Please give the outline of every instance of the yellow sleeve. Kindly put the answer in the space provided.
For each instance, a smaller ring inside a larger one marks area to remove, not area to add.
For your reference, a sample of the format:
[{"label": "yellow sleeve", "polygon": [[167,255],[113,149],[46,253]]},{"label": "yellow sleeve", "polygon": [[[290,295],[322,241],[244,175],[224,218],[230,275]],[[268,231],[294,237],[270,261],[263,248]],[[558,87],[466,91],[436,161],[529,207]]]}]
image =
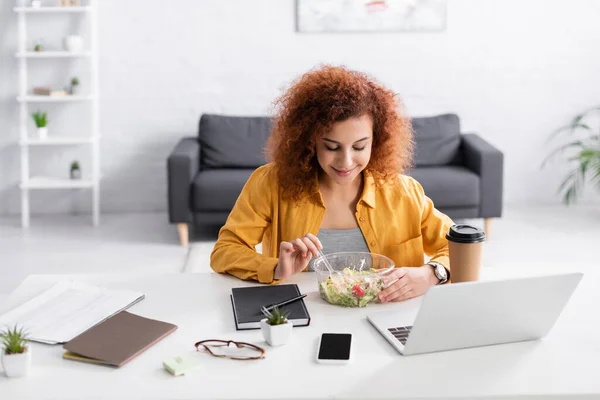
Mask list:
[{"label": "yellow sleeve", "polygon": [[272,283],[274,270],[278,262],[278,258],[264,256],[256,252],[255,246],[262,241],[265,230],[269,227],[272,219],[272,190],[277,190],[269,166],[258,168],[249,178],[228,217],[224,226],[220,229],[217,241],[211,254],[210,263],[213,270],[220,273],[227,273],[245,280],[256,280],[262,283]]},{"label": "yellow sleeve", "polygon": [[448,242],[446,238],[446,234],[451,226],[453,225],[453,221],[447,216],[435,208],[431,199],[425,195],[423,188],[415,179],[414,181],[421,204],[421,232],[423,240],[424,252],[431,257],[431,261],[437,262],[443,265],[450,271],[449,253]]}]

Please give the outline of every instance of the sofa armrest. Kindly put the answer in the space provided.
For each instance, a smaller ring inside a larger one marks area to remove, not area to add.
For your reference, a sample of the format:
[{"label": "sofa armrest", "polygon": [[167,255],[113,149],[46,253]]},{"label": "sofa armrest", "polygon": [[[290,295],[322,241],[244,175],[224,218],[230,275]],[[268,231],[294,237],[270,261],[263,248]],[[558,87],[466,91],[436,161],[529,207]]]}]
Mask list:
[{"label": "sofa armrest", "polygon": [[477,134],[463,134],[461,144],[465,166],[480,176],[480,194],[481,200],[479,216],[483,218],[500,217],[502,212],[503,184],[503,153],[494,147]]},{"label": "sofa armrest", "polygon": [[187,223],[192,222],[191,203],[190,195],[191,191],[191,183],[198,172],[200,167],[200,146],[197,137],[187,137],[180,140],[169,156],[167,162],[168,196],[169,219],[171,223]]}]

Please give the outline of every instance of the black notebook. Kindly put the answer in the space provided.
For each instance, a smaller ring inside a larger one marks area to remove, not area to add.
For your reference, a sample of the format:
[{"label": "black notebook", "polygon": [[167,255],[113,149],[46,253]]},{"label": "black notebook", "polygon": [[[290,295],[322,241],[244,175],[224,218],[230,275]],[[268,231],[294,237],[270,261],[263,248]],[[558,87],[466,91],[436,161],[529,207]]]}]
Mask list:
[{"label": "black notebook", "polygon": [[[296,284],[286,284],[284,285],[269,285],[232,288],[231,301],[232,301],[233,313],[237,330],[256,329],[260,329],[260,320],[267,317],[261,312],[261,306],[267,306],[293,298],[302,294]],[[310,316],[303,299],[284,305],[282,309],[290,312],[288,319],[295,326],[308,326],[310,323]]]}]

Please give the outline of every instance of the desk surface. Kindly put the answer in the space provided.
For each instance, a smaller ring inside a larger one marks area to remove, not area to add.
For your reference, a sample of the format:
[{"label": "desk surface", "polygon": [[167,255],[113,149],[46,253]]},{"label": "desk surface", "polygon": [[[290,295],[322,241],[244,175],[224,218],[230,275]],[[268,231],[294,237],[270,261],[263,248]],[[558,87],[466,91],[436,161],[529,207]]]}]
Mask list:
[{"label": "desk surface", "polygon": [[[600,275],[590,269],[586,274],[555,326],[544,340],[403,357],[365,320],[365,314],[392,309],[413,313],[419,308],[420,298],[394,304],[373,304],[364,309],[346,309],[330,305],[320,299],[314,274],[305,272],[288,281],[299,284],[312,318],[311,326],[294,328],[292,341],[283,347],[271,348],[264,343],[260,331],[235,331],[229,295],[231,287],[254,284],[220,274],[124,275],[30,275],[2,305],[1,312],[26,300],[62,279],[75,279],[112,288],[130,289],[146,292],[146,299],[132,307],[129,311],[179,325],[178,330],[120,369],[62,360],[62,346],[33,345],[32,369],[26,378],[8,379],[0,373],[0,397],[9,399],[128,398],[162,399],[219,398],[370,398],[529,398],[536,394],[541,398],[572,398],[577,395],[589,398],[600,398],[600,339]],[[161,368],[164,359],[194,351],[194,342],[210,338],[249,341],[266,347],[266,359],[257,361],[236,361],[200,354],[203,366],[181,377],[173,377]],[[353,334],[353,361],[347,365],[321,365],[314,362],[318,336],[324,332],[348,332]],[[498,279],[517,276],[533,276],[513,267],[509,270],[486,270],[482,279]]]}]

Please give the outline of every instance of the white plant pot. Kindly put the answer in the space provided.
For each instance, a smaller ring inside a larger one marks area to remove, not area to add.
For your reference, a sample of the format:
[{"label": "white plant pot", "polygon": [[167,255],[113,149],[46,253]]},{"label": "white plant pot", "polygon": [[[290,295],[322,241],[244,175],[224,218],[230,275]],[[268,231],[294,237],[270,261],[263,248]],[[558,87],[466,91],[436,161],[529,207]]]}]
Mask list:
[{"label": "white plant pot", "polygon": [[81,179],[81,170],[79,169],[71,169],[70,172],[70,178],[75,180],[76,179]]},{"label": "white plant pot", "polygon": [[31,362],[31,352],[32,354],[31,346],[27,346],[25,353],[11,354],[7,354],[2,351],[2,362],[5,373],[7,377],[12,378],[22,377],[28,374]]},{"label": "white plant pot", "polygon": [[32,0],[31,3],[31,7],[34,8],[41,8],[42,4],[41,0]]},{"label": "white plant pot", "polygon": [[285,324],[277,325],[270,325],[265,318],[260,321],[261,330],[265,340],[269,345],[274,346],[280,346],[286,344],[289,340],[291,336],[292,332],[293,325],[289,320]]},{"label": "white plant pot", "polygon": [[38,127],[37,130],[38,138],[42,140],[44,140],[47,138],[48,132],[48,128],[46,127]]},{"label": "white plant pot", "polygon": [[83,39],[81,36],[75,35],[69,35],[64,38],[63,43],[65,49],[71,52],[79,52],[83,51],[84,44],[83,43]]}]

